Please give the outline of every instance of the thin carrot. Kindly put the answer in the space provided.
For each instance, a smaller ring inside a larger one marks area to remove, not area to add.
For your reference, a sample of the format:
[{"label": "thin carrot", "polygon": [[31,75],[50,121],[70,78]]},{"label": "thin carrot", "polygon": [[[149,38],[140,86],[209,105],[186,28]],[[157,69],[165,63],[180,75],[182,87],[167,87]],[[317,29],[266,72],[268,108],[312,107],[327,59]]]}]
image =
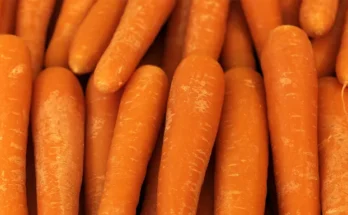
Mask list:
[{"label": "thin carrot", "polygon": [[214,173],[215,157],[213,151],[206,171],[204,180],[200,193],[199,200],[197,208],[197,215],[210,215],[214,214]]},{"label": "thin carrot", "polygon": [[83,165],[84,135],[84,101],[82,89],[77,79],[69,70],[58,67],[51,67],[40,73],[35,82],[34,86],[31,118],[32,122],[32,131],[34,142],[35,160],[37,187],[38,211],[38,215],[47,214],[53,215],[70,214],[78,214],[79,206],[79,198],[82,179]]},{"label": "thin carrot", "polygon": [[272,31],[266,44],[262,56],[261,61],[264,77],[272,149],[279,208],[280,214],[320,214],[319,191],[318,153],[317,144],[317,77],[311,44],[305,32],[297,27],[286,25],[277,28]]},{"label": "thin carrot", "polygon": [[302,0],[299,17],[301,26],[307,34],[311,37],[317,37],[322,36],[328,33],[332,27],[334,23],[339,4],[339,0]]},{"label": "thin carrot", "polygon": [[[346,172],[348,165],[348,137],[346,132],[348,128],[348,119],[344,109],[341,104],[341,85],[336,78],[330,77],[326,77],[319,80],[319,114],[318,121],[319,149],[320,166],[321,192],[322,211],[324,215],[333,214],[346,214],[348,211],[348,205],[346,204],[348,196],[348,188],[346,185],[348,178]],[[346,109],[348,109],[348,94],[346,93],[343,99],[344,99],[346,105]]]},{"label": "thin carrot", "polygon": [[299,26],[299,14],[301,3],[302,0],[280,0],[281,13],[282,15],[283,24],[290,25]]},{"label": "thin carrot", "polygon": [[99,205],[103,190],[104,184],[107,160],[111,143],[120,101],[121,97],[121,91],[110,94],[104,94],[99,92],[93,84],[94,74],[89,79],[86,92],[86,140],[84,174],[85,196],[85,208],[88,215],[97,215]]},{"label": "thin carrot", "polygon": [[114,92],[121,88],[128,80],[134,71],[140,61],[153,41],[172,10],[176,0],[129,0],[119,25],[109,45],[97,65],[95,72],[95,84],[101,92]]},{"label": "thin carrot", "polygon": [[81,74],[92,72],[109,43],[122,16],[127,0],[98,0],[93,6],[79,27],[73,39],[70,50],[69,57],[69,65],[74,73]]},{"label": "thin carrot", "polygon": [[183,215],[196,213],[201,188],[212,150],[218,127],[223,100],[224,90],[224,85],[223,70],[217,62],[208,56],[190,55],[181,62],[175,72],[171,87],[167,109],[165,130],[159,176],[159,180],[157,198],[158,203],[157,214],[162,215],[168,214]]},{"label": "thin carrot", "polygon": [[282,24],[282,20],[280,8],[279,0],[265,0],[261,1],[249,0],[240,0],[242,5],[243,10],[246,17],[247,22],[259,57],[260,58],[263,47],[266,42],[270,32],[275,28]]},{"label": "thin carrot", "polygon": [[230,9],[227,23],[227,27],[224,44],[222,50],[221,58],[224,69],[227,70],[236,67],[248,67],[255,68],[255,60],[253,50],[253,45],[249,30],[241,6],[240,1],[231,1],[230,5]]},{"label": "thin carrot", "polygon": [[36,78],[37,74],[41,71],[43,60],[47,29],[49,22],[56,0],[19,0],[18,5],[17,17],[16,22],[16,34],[23,39],[26,43],[30,51],[31,55],[33,71],[33,78]]},{"label": "thin carrot", "polygon": [[156,142],[156,140],[164,115],[168,91],[168,81],[166,75],[160,68],[153,66],[141,66],[134,74],[125,88],[121,101],[115,127],[107,165],[107,169],[104,190],[99,208],[98,215],[136,214],[136,209],[139,199],[142,184],[146,174],[146,169]]},{"label": "thin carrot", "polygon": [[2,4],[0,7],[0,34],[10,34],[14,33],[15,27],[16,14],[17,4],[17,0],[6,0],[4,1],[0,1],[0,4]]}]

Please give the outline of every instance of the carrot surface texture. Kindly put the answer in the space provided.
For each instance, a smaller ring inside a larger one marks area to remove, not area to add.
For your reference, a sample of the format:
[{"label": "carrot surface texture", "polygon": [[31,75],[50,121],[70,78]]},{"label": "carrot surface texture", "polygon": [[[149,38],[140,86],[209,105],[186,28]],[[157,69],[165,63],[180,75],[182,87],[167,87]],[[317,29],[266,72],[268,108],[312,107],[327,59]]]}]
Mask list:
[{"label": "carrot surface texture", "polygon": [[82,74],[92,72],[109,43],[115,31],[124,10],[127,0],[98,0],[90,10],[78,29],[73,39],[70,50],[69,57],[69,65],[73,72],[77,74]]},{"label": "carrot surface texture", "polygon": [[210,157],[218,127],[223,100],[224,90],[224,83],[223,70],[217,62],[208,56],[191,55],[183,60],[179,65],[175,72],[171,87],[167,109],[165,130],[159,176],[157,202],[157,214],[161,215],[174,214],[178,215],[195,214],[197,209],[198,202],[201,188]]},{"label": "carrot surface texture", "polygon": [[15,27],[16,14],[17,6],[17,0],[2,0],[4,1],[0,1],[0,34],[10,34],[14,33]]},{"label": "carrot surface texture", "polygon": [[225,96],[219,131],[218,139],[216,145],[215,187],[215,214],[260,214],[264,213],[267,190],[268,150],[268,135],[264,86],[263,85],[263,80],[257,72],[250,68],[237,68],[229,70],[225,74]]},{"label": "carrot surface texture", "polygon": [[121,88],[128,80],[134,71],[143,56],[156,37],[162,26],[171,12],[175,4],[175,0],[129,0],[127,4],[119,25],[109,45],[97,65],[95,72],[95,84],[100,92],[114,92]]},{"label": "carrot surface texture", "polygon": [[304,31],[294,26],[285,25],[277,28],[272,31],[266,44],[261,59],[261,63],[264,76],[270,133],[276,184],[280,214],[320,214],[319,191],[318,153],[317,142],[317,97],[318,91],[317,77],[312,49],[309,39]]},{"label": "carrot surface texture", "polygon": [[126,86],[122,96],[109,155],[104,189],[99,209],[98,215],[120,214],[135,215],[139,199],[142,184],[146,174],[147,166],[152,154],[164,115],[168,92],[169,85],[166,75],[160,68],[153,66],[142,66],[135,72]]},{"label": "carrot surface texture", "polygon": [[51,67],[39,74],[34,84],[32,108],[32,132],[34,140],[35,162],[37,186],[38,210],[38,215],[48,214],[52,215],[71,214],[78,214],[80,189],[82,180],[83,164],[84,136],[84,101],[82,89],[76,77],[69,70],[58,67]]},{"label": "carrot surface texture", "polygon": [[0,107],[0,155],[1,159],[0,166],[0,171],[1,175],[0,180],[0,214],[28,215],[26,192],[26,159],[27,141],[31,95],[32,83],[32,73],[30,55],[29,51],[24,42],[17,37],[8,35],[0,35],[0,63],[1,67],[0,80],[0,97],[2,104]]},{"label": "carrot surface texture", "polygon": [[87,215],[97,215],[99,205],[103,190],[104,184],[107,160],[112,139],[120,101],[122,93],[122,90],[115,93],[107,94],[100,93],[96,88],[94,84],[94,74],[89,79],[86,91],[86,138],[85,155],[84,174],[85,196],[85,210]]},{"label": "carrot surface texture", "polygon": [[46,35],[48,26],[53,10],[56,0],[19,0],[18,5],[17,15],[16,22],[16,34],[23,39],[26,43],[30,51],[31,55],[33,71],[33,78],[36,78],[37,74],[41,71],[43,62],[45,45],[46,41]]}]

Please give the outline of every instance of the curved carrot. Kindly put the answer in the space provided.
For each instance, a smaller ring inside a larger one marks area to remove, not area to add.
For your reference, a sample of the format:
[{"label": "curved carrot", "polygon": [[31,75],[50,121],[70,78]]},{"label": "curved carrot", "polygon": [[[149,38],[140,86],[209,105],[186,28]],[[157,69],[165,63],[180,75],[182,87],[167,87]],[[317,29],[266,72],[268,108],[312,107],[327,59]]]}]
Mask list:
[{"label": "curved carrot", "polygon": [[221,51],[225,36],[229,5],[230,0],[191,0],[191,8],[187,26],[187,30],[186,34],[184,50],[184,58],[193,53],[198,54],[204,54],[213,58],[214,59],[218,59]]},{"label": "curved carrot", "polygon": [[280,214],[320,214],[319,191],[318,156],[317,141],[317,77],[312,49],[310,42],[305,32],[296,27],[285,25],[277,28],[272,31],[266,44],[262,56],[261,61],[264,77],[272,149],[277,192],[278,196],[279,210]]},{"label": "curved carrot", "polygon": [[3,1],[0,1],[0,4],[2,4],[0,7],[0,34],[10,34],[14,33],[15,27],[16,14],[17,6],[17,0],[7,0]]},{"label": "curved carrot", "polygon": [[198,205],[197,207],[197,211],[196,215],[210,215],[214,214],[214,167],[215,163],[214,156],[215,158],[213,151],[206,171],[204,181],[201,188]]},{"label": "curved carrot", "polygon": [[32,72],[31,67],[30,54],[24,42],[15,36],[5,35],[0,35],[0,63],[1,67],[0,80],[0,99],[3,103],[0,106],[0,155],[1,159],[0,166],[0,210],[1,214],[6,214],[27,215],[26,180],[26,160],[27,140],[32,83]]},{"label": "curved carrot", "polygon": [[85,208],[88,215],[97,215],[99,205],[103,190],[106,169],[106,165],[113,134],[121,96],[121,91],[116,92],[118,93],[106,94],[100,93],[93,84],[94,74],[89,79],[86,91],[86,139],[85,156],[84,175],[85,197]]},{"label": "curved carrot", "polygon": [[299,14],[301,3],[302,0],[279,0],[280,4],[282,16],[283,24],[290,25],[299,26]]},{"label": "curved carrot", "polygon": [[128,0],[98,0],[90,10],[78,29],[73,39],[70,50],[69,57],[69,65],[73,72],[77,74],[82,74],[92,72],[109,43],[121,18],[125,6]]},{"label": "curved carrot", "polygon": [[114,92],[121,88],[125,84],[132,74],[143,56],[153,41],[172,10],[176,0],[129,0],[119,25],[109,45],[97,65],[95,72],[95,84],[101,92]]},{"label": "curved carrot", "polygon": [[160,215],[173,214],[178,215],[195,214],[196,212],[201,188],[217,132],[223,100],[224,90],[224,85],[223,70],[217,62],[208,56],[204,56],[190,55],[181,62],[175,72],[171,87],[168,104],[166,118],[166,123],[160,168],[157,199],[158,203],[157,214]]},{"label": "curved carrot", "polygon": [[302,0],[299,17],[301,26],[307,34],[311,37],[317,37],[322,36],[328,33],[332,27],[334,23],[339,4],[339,0]]},{"label": "curved carrot", "polygon": [[58,67],[52,67],[43,71],[37,78],[34,85],[32,108],[32,130],[34,141],[35,160],[37,187],[38,209],[38,215],[47,214],[53,215],[64,214],[78,214],[80,189],[82,180],[84,140],[84,101],[82,89],[77,79],[69,70]]},{"label": "curved carrot", "polygon": [[230,5],[230,9],[228,18],[227,27],[224,44],[222,50],[221,56],[222,64],[225,70],[227,70],[236,67],[248,67],[255,68],[255,60],[253,50],[253,45],[249,30],[239,1],[231,1]]},{"label": "curved carrot", "polygon": [[[346,202],[348,195],[348,189],[346,185],[348,178],[345,170],[348,168],[348,137],[346,132],[348,128],[348,120],[344,109],[341,104],[341,86],[336,78],[330,77],[320,79],[319,84],[319,111],[318,124],[319,146],[321,190],[322,211],[324,215],[333,214],[344,214],[348,212],[348,206]],[[348,94],[346,93],[343,99],[344,99],[346,105],[346,109],[348,109]]]},{"label": "curved carrot", "polygon": [[47,30],[50,18],[51,17],[56,0],[19,0],[18,7],[16,23],[16,34],[23,39],[26,43],[30,51],[31,55],[33,71],[33,78],[36,78],[37,74],[41,71],[43,60],[46,37]]},{"label": "curved carrot", "polygon": [[268,38],[269,34],[273,29],[282,24],[282,19],[280,9],[279,0],[265,0],[261,1],[249,0],[240,0],[242,5],[243,10],[250,30],[251,35],[259,57],[261,56],[262,49]]},{"label": "curved carrot", "polygon": [[136,71],[126,86],[121,100],[108,160],[104,190],[99,208],[98,215],[136,214],[136,209],[139,199],[142,184],[145,177],[148,163],[155,145],[157,136],[164,116],[169,84],[166,75],[160,68],[153,66],[143,66]]}]

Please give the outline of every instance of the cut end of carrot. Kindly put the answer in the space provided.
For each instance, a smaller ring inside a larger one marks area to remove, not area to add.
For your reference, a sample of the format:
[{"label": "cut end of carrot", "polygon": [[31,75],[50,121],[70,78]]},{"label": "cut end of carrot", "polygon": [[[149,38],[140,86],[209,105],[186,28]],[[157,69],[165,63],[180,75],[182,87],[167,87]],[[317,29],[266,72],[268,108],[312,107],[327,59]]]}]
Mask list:
[{"label": "cut end of carrot", "polygon": [[347,114],[347,112],[344,99],[344,92],[348,84],[348,82],[345,82],[342,87],[341,92],[341,99],[343,107],[343,109],[346,116]]}]

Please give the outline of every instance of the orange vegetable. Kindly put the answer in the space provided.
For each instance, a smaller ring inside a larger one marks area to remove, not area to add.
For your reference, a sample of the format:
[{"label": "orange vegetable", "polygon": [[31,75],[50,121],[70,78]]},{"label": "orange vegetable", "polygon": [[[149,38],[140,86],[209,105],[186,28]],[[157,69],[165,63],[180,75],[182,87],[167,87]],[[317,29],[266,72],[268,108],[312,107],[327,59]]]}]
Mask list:
[{"label": "orange vegetable", "polygon": [[197,215],[210,215],[214,214],[214,172],[215,158],[213,151],[205,174],[205,176],[204,181],[201,188],[199,200],[197,210]]},{"label": "orange vegetable", "polygon": [[14,33],[15,27],[16,14],[17,4],[17,0],[2,0],[4,1],[0,1],[0,34],[10,34]]},{"label": "orange vegetable", "polygon": [[279,3],[280,3],[281,11],[282,16],[283,24],[298,26],[299,26],[299,14],[301,3],[302,0],[280,0]]}]

